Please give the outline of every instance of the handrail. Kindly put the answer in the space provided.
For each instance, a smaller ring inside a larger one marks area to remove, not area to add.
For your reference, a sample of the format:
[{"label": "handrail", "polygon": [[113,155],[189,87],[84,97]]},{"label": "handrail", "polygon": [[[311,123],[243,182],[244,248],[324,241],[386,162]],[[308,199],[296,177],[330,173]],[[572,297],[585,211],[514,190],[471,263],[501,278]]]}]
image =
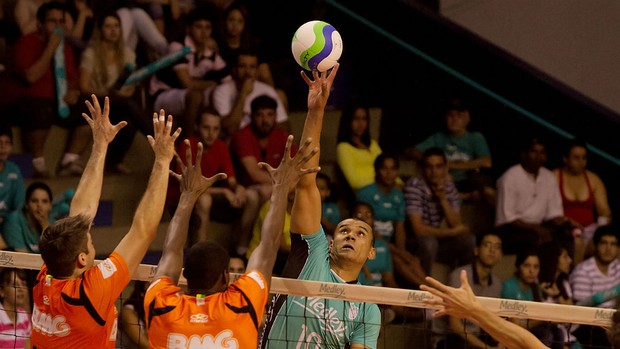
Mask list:
[{"label": "handrail", "polygon": [[[325,2],[376,32],[384,37],[414,54],[431,64],[492,98],[546,128],[568,139],[573,139],[575,136],[561,128],[554,125],[497,93],[484,86],[428,54],[403,40],[382,28],[335,0],[326,0]],[[587,146],[590,151],[600,156],[613,164],[620,166],[620,160],[612,155],[591,144],[587,143]]]}]

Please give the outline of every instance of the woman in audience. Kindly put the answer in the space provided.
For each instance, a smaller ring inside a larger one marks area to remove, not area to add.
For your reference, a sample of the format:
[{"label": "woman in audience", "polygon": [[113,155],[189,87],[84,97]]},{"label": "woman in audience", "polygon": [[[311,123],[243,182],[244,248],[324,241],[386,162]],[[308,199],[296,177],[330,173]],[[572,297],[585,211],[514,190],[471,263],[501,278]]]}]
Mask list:
[{"label": "woman in audience", "polygon": [[[534,301],[538,302],[542,301],[542,292],[538,283],[538,279],[540,271],[540,258],[537,250],[532,247],[518,252],[515,263],[516,272],[514,276],[504,281],[502,288],[501,298],[504,298],[527,301]],[[537,320],[531,320],[512,318],[511,321],[529,330],[546,345],[550,346],[554,339],[552,328],[549,323]]]},{"label": "woman in audience", "polygon": [[26,275],[24,270],[13,268],[4,268],[0,272],[0,348],[30,348],[29,341],[31,330],[30,315],[28,312],[30,300],[29,299],[28,287],[26,283]]},{"label": "woman in audience", "polygon": [[5,225],[4,238],[8,246],[18,252],[39,253],[39,238],[43,231],[50,223],[50,212],[52,208],[52,193],[50,187],[46,184],[42,182],[33,182],[26,188],[26,202],[24,207],[20,210],[13,211],[7,218]]},{"label": "woman in audience", "polygon": [[343,109],[338,132],[337,143],[337,160],[339,169],[342,173],[349,187],[354,191],[373,183],[375,179],[375,171],[373,165],[375,159],[382,151],[377,141],[371,138],[370,133],[370,114],[368,108],[359,104],[350,104]]},{"label": "woman in audience", "polygon": [[[540,271],[539,280],[540,286],[543,292],[543,301],[549,303],[573,305],[572,292],[568,277],[571,269],[572,260],[570,256],[567,248],[556,242],[549,242],[541,245],[540,250],[544,252],[540,254]],[[581,347],[575,336],[571,334],[571,327],[576,328],[575,324],[559,323],[555,325],[558,331],[558,335],[566,348],[581,348]]]},{"label": "woman in audience", "polygon": [[576,239],[574,259],[576,265],[586,257],[592,255],[593,251],[591,239],[597,227],[611,223],[611,212],[607,197],[605,185],[598,175],[587,169],[587,147],[584,141],[576,139],[570,142],[563,155],[564,166],[554,170],[560,189],[564,211],[564,215],[583,227],[583,231],[576,231],[575,234],[581,234],[581,240]]},{"label": "woman in audience", "polygon": [[101,17],[100,21],[96,24],[96,28],[89,46],[83,53],[80,66],[80,89],[85,99],[90,99],[91,94],[109,97],[111,108],[117,112],[110,114],[111,121],[116,124],[122,120],[128,121],[128,125],[122,129],[111,144],[107,155],[106,164],[107,169],[113,172],[127,174],[132,171],[123,163],[123,159],[133,141],[137,128],[147,134],[152,126],[149,118],[136,101],[132,98],[135,91],[135,86],[123,86],[127,71],[133,69],[136,64],[136,55],[134,51],[127,47],[122,39],[122,30],[120,17],[114,13],[110,13]]}]

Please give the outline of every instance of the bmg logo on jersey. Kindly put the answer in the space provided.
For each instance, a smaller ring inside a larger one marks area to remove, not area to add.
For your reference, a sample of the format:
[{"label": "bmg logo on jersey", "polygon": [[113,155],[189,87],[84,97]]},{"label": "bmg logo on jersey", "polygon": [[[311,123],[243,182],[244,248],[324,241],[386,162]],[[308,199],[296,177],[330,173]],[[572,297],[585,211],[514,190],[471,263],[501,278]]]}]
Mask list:
[{"label": "bmg logo on jersey", "polygon": [[210,320],[208,320],[208,315],[204,314],[192,314],[190,317],[189,322],[192,323],[206,323]]},{"label": "bmg logo on jersey", "polygon": [[183,334],[173,333],[168,334],[166,347],[169,349],[239,349],[239,343],[233,336],[233,332],[230,330],[223,330],[215,336],[208,334],[202,336],[196,335],[191,335],[189,338]]},{"label": "bmg logo on jersey", "polygon": [[71,331],[71,327],[66,322],[66,318],[61,315],[52,316],[46,313],[41,311],[35,306],[33,310],[32,321],[32,326],[34,330],[40,332],[45,335],[51,336],[53,335],[61,337],[67,336]]}]

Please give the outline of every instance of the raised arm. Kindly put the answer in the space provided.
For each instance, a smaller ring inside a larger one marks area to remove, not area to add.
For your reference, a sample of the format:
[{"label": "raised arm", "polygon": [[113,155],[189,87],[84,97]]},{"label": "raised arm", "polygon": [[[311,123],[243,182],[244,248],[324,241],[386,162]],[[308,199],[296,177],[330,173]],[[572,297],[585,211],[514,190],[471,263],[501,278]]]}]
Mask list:
[{"label": "raised arm", "polygon": [[[301,76],[308,86],[308,111],[302,134],[301,139],[305,139],[312,138],[310,148],[320,148],[320,140],[325,106],[329,97],[332,85],[339,68],[339,64],[336,64],[330,72],[319,73],[318,71],[313,71],[313,81],[302,71]],[[321,203],[320,194],[316,185],[316,174],[304,175],[297,184],[294,202],[291,215],[291,233],[310,234],[316,233],[320,229],[321,213]],[[307,166],[311,167],[315,167],[319,165],[320,155],[320,151],[308,161]]]},{"label": "raised arm", "polygon": [[116,248],[115,252],[119,253],[127,263],[130,273],[133,273],[144,256],[156,234],[158,225],[162,216],[168,183],[170,162],[174,154],[174,143],[181,131],[180,127],[171,135],[172,121],[172,115],[166,119],[164,110],[160,110],[159,116],[155,112],[153,116],[154,128],[154,136],[147,136],[148,140],[155,154],[155,160],[145,192],[137,208],[129,231]]},{"label": "raised arm", "polygon": [[219,173],[212,177],[208,178],[203,177],[201,173],[201,162],[203,150],[203,145],[199,142],[197,148],[197,153],[193,164],[190,143],[186,138],[185,143],[187,151],[186,154],[186,167],[176,154],[175,157],[179,169],[181,169],[181,175],[175,173],[171,171],[171,174],[180,182],[181,194],[178,205],[169,226],[164,243],[162,256],[159,262],[155,278],[163,276],[168,276],[176,283],[178,282],[181,272],[183,264],[183,249],[186,243],[190,219],[195,203],[200,196],[218,180],[227,178],[226,174]]},{"label": "raised arm", "polygon": [[109,143],[113,140],[116,135],[128,122],[122,121],[115,125],[111,125],[109,117],[110,110],[108,97],[105,96],[103,112],[97,98],[93,93],[92,98],[92,102],[85,101],[91,115],[82,114],[84,118],[88,123],[91,128],[93,137],[93,143],[91,153],[88,161],[80,180],[70,206],[70,216],[75,216],[81,214],[90,218],[91,222],[94,219],[98,206],[101,193],[106,155]]},{"label": "raised arm", "polygon": [[247,266],[247,270],[255,270],[262,273],[268,282],[270,282],[272,271],[280,244],[284,223],[289,191],[294,188],[301,178],[308,177],[307,174],[318,172],[319,168],[315,167],[303,169],[302,166],[307,165],[315,156],[319,148],[309,148],[313,140],[307,139],[294,157],[291,159],[291,147],[293,140],[293,136],[289,136],[286,143],[285,154],[278,168],[274,169],[266,163],[259,163],[259,166],[267,170],[272,180],[273,188],[270,201],[270,206],[261,228],[261,240],[258,246],[251,255]]},{"label": "raised arm", "polygon": [[425,278],[432,287],[424,285],[420,286],[422,290],[427,291],[438,297],[440,297],[426,302],[429,304],[438,305],[443,308],[432,315],[435,317],[445,315],[451,315],[460,318],[466,318],[472,320],[499,342],[510,348],[523,349],[542,349],[547,347],[540,342],[534,335],[527,330],[496,315],[484,307],[477,299],[468,283],[466,271],[462,270],[460,275],[461,283],[461,288],[457,288],[449,287],[430,277]]}]

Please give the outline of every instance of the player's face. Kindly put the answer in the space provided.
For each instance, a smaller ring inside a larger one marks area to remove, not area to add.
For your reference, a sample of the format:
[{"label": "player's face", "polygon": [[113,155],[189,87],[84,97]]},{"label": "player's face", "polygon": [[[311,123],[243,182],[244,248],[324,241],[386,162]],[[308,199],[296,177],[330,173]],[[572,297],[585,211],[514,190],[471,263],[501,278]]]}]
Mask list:
[{"label": "player's face", "polygon": [[117,18],[112,16],[107,16],[104,20],[101,30],[103,40],[107,42],[114,43],[119,42],[121,35],[121,26],[120,22]]},{"label": "player's face", "polygon": [[447,175],[447,165],[445,160],[442,156],[436,155],[432,155],[427,158],[424,165],[423,171],[425,178],[431,185],[435,184],[439,184],[445,180]]},{"label": "player's face", "polygon": [[379,169],[378,174],[378,178],[380,183],[389,187],[393,187],[396,183],[396,180],[398,176],[398,168],[394,159],[388,157],[383,163]]},{"label": "player's face", "polygon": [[498,236],[494,235],[486,235],[483,239],[479,246],[477,246],[475,250],[475,254],[479,262],[483,265],[487,267],[492,267],[498,264],[502,257],[502,244],[501,240]]},{"label": "player's face", "polygon": [[188,27],[188,33],[194,43],[199,46],[203,46],[206,45],[212,34],[212,22],[205,20],[198,20]]},{"label": "player's face", "polygon": [[368,259],[374,259],[375,252],[372,243],[372,228],[365,222],[355,219],[344,219],[336,228],[333,239],[331,243],[331,248],[330,255],[334,261],[345,260],[357,262],[361,265]]},{"label": "player's face", "polygon": [[259,137],[267,137],[272,131],[275,126],[276,116],[276,110],[268,108],[261,108],[252,114],[252,120],[253,128]]},{"label": "player's face", "polygon": [[578,146],[574,146],[576,147],[572,147],[567,157],[563,158],[565,165],[568,171],[574,174],[581,174],[585,172],[587,164],[587,151],[584,147]]},{"label": "player's face", "polygon": [[63,29],[65,24],[64,12],[56,9],[48,10],[43,23],[41,23],[43,31],[49,36],[54,30],[59,29]]},{"label": "player's face", "polygon": [[518,267],[519,278],[523,283],[528,284],[533,283],[537,281],[540,269],[540,264],[538,256],[528,256],[522,264]]},{"label": "player's face", "polygon": [[233,69],[234,76],[236,76],[238,82],[242,82],[248,79],[256,79],[258,72],[258,58],[253,55],[239,55],[238,60],[236,65]]},{"label": "player's face", "polygon": [[368,127],[368,123],[369,117],[366,112],[366,110],[362,108],[359,108],[355,110],[353,118],[351,124],[352,135],[360,137],[364,134]]},{"label": "player's face", "polygon": [[602,236],[597,245],[596,246],[596,254],[597,260],[601,263],[606,265],[610,263],[615,260],[618,256],[618,241],[616,237],[612,236]]},{"label": "player's face", "polygon": [[241,36],[245,27],[245,19],[241,11],[237,9],[230,11],[227,17],[225,22],[226,30],[227,35],[233,37],[237,37]]},{"label": "player's face", "polygon": [[206,148],[212,146],[215,141],[219,137],[221,128],[221,121],[219,116],[206,113],[201,114],[201,121],[198,127],[198,131],[201,141]]},{"label": "player's face", "polygon": [[0,291],[0,295],[3,299],[3,303],[7,303],[15,306],[19,306],[23,307],[27,305],[29,301],[28,290],[28,286],[25,281],[13,272],[11,272],[10,279],[7,283],[1,286]]},{"label": "player's face", "polygon": [[0,138],[0,162],[6,161],[10,155],[12,151],[12,143],[10,137],[5,135],[1,135]]},{"label": "player's face", "polygon": [[572,259],[568,253],[567,249],[562,249],[562,251],[558,259],[558,263],[557,267],[560,272],[567,274],[570,272],[571,262],[572,264]]},{"label": "player's face", "polygon": [[50,198],[46,190],[40,189],[35,189],[32,193],[28,199],[27,206],[27,211],[36,216],[41,216],[39,215],[47,216],[51,210],[52,206]]},{"label": "player's face", "polygon": [[445,114],[446,122],[446,126],[449,132],[454,135],[460,135],[464,133],[467,129],[467,125],[469,124],[470,118],[469,112],[465,110],[464,111],[454,110],[450,110]]}]

